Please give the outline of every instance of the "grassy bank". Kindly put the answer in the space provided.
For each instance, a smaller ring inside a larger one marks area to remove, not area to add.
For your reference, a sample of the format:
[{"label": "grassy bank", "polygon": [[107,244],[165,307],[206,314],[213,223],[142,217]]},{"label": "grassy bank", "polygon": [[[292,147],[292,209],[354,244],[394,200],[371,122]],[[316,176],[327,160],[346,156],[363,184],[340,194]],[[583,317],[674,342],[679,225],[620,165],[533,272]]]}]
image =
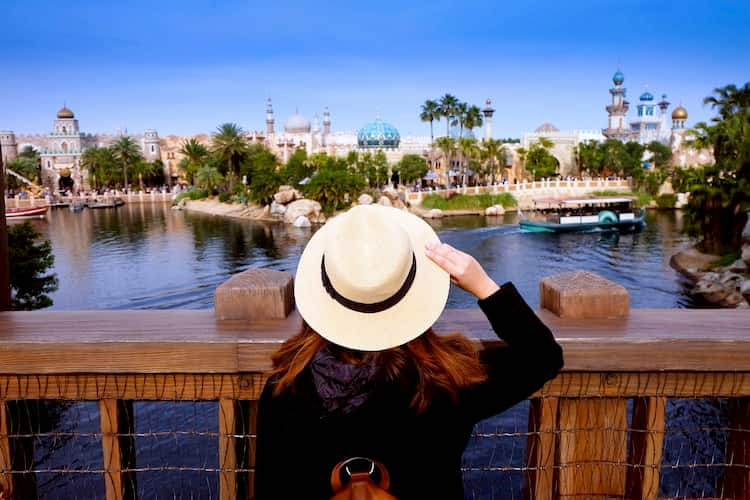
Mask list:
[{"label": "grassy bank", "polygon": [[497,205],[501,205],[505,208],[515,207],[518,203],[511,193],[498,193],[500,194],[458,195],[446,199],[437,194],[428,194],[423,198],[421,206],[427,209],[431,209],[435,208],[443,210],[483,210],[491,206]]}]

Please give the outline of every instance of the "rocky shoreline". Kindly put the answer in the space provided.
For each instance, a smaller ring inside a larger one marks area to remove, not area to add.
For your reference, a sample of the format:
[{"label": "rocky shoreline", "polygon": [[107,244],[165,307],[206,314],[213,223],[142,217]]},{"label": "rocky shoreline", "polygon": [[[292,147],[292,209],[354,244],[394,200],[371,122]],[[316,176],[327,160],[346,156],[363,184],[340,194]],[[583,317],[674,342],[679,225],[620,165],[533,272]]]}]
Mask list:
[{"label": "rocky shoreline", "polygon": [[727,266],[719,267],[715,264],[720,260],[718,256],[705,254],[694,248],[679,252],[671,257],[670,262],[671,266],[690,280],[693,284],[692,294],[720,307],[731,308],[750,308],[750,218],[742,233],[743,241],[740,258]]}]

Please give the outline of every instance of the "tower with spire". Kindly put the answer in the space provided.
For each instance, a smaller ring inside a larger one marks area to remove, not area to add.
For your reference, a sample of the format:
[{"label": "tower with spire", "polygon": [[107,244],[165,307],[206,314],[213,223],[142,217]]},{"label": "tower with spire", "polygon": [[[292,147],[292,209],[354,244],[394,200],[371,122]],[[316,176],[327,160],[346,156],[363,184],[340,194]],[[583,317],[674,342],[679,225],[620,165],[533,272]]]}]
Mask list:
[{"label": "tower with spire", "polygon": [[492,101],[488,98],[485,103],[485,108],[481,109],[484,116],[484,120],[485,130],[484,139],[488,140],[492,138],[492,119],[495,109],[491,107]]},{"label": "tower with spire", "polygon": [[609,91],[612,97],[612,103],[605,108],[608,114],[608,127],[602,130],[603,135],[609,139],[626,140],[632,138],[632,134],[627,124],[626,119],[627,112],[629,108],[629,104],[626,98],[626,89],[623,85],[624,81],[624,75],[618,68],[612,78],[614,86]]},{"label": "tower with spire", "polygon": [[272,103],[270,96],[267,101],[266,110],[266,132],[267,136],[272,136],[274,133],[274,119]]}]

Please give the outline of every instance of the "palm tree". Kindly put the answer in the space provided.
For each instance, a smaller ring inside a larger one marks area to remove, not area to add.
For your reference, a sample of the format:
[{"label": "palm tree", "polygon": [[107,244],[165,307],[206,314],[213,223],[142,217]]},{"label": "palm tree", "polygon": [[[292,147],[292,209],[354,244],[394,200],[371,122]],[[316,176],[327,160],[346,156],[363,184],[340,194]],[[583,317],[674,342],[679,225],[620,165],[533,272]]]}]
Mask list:
[{"label": "palm tree", "polygon": [[458,146],[461,156],[462,178],[462,184],[466,186],[467,180],[467,164],[479,156],[479,150],[476,138],[462,137],[459,140]]},{"label": "palm tree", "polygon": [[144,191],[144,185],[143,178],[154,174],[157,169],[154,163],[143,160],[141,160],[133,164],[131,171],[138,176],[140,189],[142,191]]},{"label": "palm tree", "polygon": [[728,118],[733,114],[741,110],[750,108],[750,81],[740,88],[733,84],[728,85],[724,87],[714,89],[715,96],[709,96],[704,99],[703,104],[711,104],[711,108],[718,108],[718,112],[721,118],[715,118],[712,120],[717,122]]},{"label": "palm tree", "polygon": [[442,151],[445,158],[446,171],[446,175],[448,175],[450,168],[450,161],[452,153],[455,151],[455,140],[448,136],[443,137],[439,137],[435,142],[436,147]]},{"label": "palm tree", "polygon": [[463,125],[467,130],[472,131],[474,128],[483,126],[483,116],[481,111],[479,107],[475,105],[471,105],[466,111],[464,117],[464,121]]},{"label": "palm tree", "polygon": [[459,126],[459,139],[463,137],[463,131],[466,115],[468,111],[468,105],[464,102],[459,102],[454,109],[454,114],[453,118],[451,122],[451,126]]},{"label": "palm tree", "polygon": [[244,158],[248,155],[249,151],[248,144],[243,136],[244,132],[242,128],[236,124],[232,123],[224,123],[217,128],[212,140],[212,151],[227,167],[227,176],[229,180],[229,188],[231,192],[234,186],[234,179],[235,175],[239,170],[239,166]]},{"label": "palm tree", "polygon": [[421,109],[420,117],[421,121],[430,123],[431,139],[431,145],[434,141],[433,122],[440,118],[440,105],[436,102],[432,100],[426,100]]},{"label": "palm tree", "polygon": [[180,148],[179,153],[185,156],[193,165],[201,165],[208,155],[208,149],[194,138],[192,138],[183,141]]},{"label": "palm tree", "polygon": [[490,174],[490,183],[494,185],[495,179],[495,161],[504,161],[507,150],[500,140],[496,139],[488,139],[481,142],[480,148],[480,156],[482,160],[488,163],[488,167]]},{"label": "palm tree", "polygon": [[211,192],[225,179],[216,167],[207,165],[200,168],[195,175],[195,181],[197,185],[204,187],[210,192]]},{"label": "palm tree", "polygon": [[454,96],[449,94],[445,94],[439,101],[439,114],[446,119],[446,136],[449,137],[451,132],[449,131],[451,119],[455,116],[456,108],[459,103],[458,99]]},{"label": "palm tree", "polygon": [[114,157],[119,163],[123,169],[124,188],[128,188],[128,179],[127,174],[128,168],[133,166],[134,164],[142,159],[141,148],[130,136],[122,136],[111,146]]}]

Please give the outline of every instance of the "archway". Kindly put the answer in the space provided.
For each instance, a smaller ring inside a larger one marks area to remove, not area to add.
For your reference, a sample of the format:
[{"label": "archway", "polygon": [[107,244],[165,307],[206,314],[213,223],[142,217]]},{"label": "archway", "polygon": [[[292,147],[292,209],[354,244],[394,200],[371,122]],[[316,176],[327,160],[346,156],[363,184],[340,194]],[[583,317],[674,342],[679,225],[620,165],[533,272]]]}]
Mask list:
[{"label": "archway", "polygon": [[66,168],[61,170],[59,179],[58,180],[58,185],[59,191],[69,191],[73,192],[73,189],[75,185],[75,181],[73,179],[71,175],[71,171]]}]

